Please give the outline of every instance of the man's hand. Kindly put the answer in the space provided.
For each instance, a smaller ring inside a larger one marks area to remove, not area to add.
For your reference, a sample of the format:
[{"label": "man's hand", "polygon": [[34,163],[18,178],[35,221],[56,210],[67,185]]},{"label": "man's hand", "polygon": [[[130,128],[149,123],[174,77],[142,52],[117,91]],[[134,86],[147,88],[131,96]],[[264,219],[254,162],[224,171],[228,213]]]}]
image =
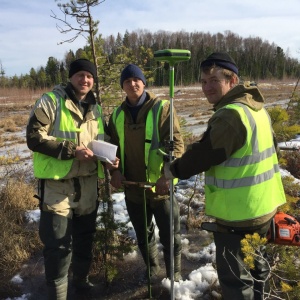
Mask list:
[{"label": "man's hand", "polygon": [[113,161],[111,162],[114,164],[106,163],[106,168],[111,171],[111,170],[115,170],[118,169],[119,165],[120,159],[116,157],[117,158]]},{"label": "man's hand", "polygon": [[77,146],[75,151],[75,155],[76,159],[83,161],[86,160],[94,160],[94,155],[93,151],[88,148],[81,146]]},{"label": "man's hand", "polygon": [[121,188],[122,186],[122,182],[126,180],[126,179],[122,174],[120,171],[121,170],[116,170],[112,173],[111,177],[111,181],[110,182],[113,187],[117,189]]},{"label": "man's hand", "polygon": [[156,193],[159,195],[165,195],[169,193],[170,183],[168,179],[163,175],[157,180],[156,185]]}]

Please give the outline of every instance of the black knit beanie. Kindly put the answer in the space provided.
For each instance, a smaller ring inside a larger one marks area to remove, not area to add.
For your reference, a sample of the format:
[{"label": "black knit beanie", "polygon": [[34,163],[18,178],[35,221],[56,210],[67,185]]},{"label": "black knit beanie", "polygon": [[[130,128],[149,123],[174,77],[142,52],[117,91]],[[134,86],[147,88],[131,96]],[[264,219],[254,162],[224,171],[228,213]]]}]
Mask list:
[{"label": "black knit beanie", "polygon": [[223,52],[215,52],[208,56],[206,60],[205,60],[201,63],[200,68],[201,68],[214,65],[214,64],[221,67],[232,71],[236,74],[238,74],[238,69],[236,64],[232,57],[227,53]]},{"label": "black knit beanie", "polygon": [[133,64],[128,64],[123,70],[121,74],[120,80],[120,84],[123,89],[123,82],[127,79],[133,77],[139,78],[146,86],[146,79],[141,69],[137,66]]},{"label": "black knit beanie", "polygon": [[95,79],[97,76],[97,71],[95,66],[93,63],[86,59],[77,59],[70,64],[69,74],[69,78],[73,76],[76,73],[80,71],[86,71],[92,74],[93,78]]}]

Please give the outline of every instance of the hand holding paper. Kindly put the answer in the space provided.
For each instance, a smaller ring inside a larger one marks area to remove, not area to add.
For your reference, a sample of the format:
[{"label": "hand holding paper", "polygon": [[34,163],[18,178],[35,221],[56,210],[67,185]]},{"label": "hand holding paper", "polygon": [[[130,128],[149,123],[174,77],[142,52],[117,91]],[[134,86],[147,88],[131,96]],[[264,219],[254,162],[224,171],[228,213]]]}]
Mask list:
[{"label": "hand holding paper", "polygon": [[117,157],[116,156],[115,160],[111,161],[111,163],[106,163],[106,166],[109,171],[115,170],[119,168],[119,163],[120,159]]},{"label": "hand holding paper", "polygon": [[92,143],[92,149],[94,153],[94,154],[100,161],[107,162],[113,165],[114,165],[114,161],[116,160],[116,156],[117,146],[106,142],[104,141],[97,140],[93,140]]}]

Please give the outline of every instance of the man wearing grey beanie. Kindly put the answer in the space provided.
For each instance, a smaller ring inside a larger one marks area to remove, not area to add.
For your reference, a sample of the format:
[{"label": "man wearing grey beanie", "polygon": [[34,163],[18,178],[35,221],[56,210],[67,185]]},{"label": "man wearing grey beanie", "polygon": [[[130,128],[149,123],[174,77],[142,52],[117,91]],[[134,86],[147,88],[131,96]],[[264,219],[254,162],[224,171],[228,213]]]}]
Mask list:
[{"label": "man wearing grey beanie", "polygon": [[71,261],[73,274],[72,283],[76,290],[85,292],[92,288],[93,284],[89,281],[88,275],[92,259],[92,248],[93,238],[96,227],[96,220],[98,205],[98,178],[104,178],[102,166],[90,148],[92,140],[103,140],[105,124],[101,108],[97,103],[92,90],[97,74],[96,66],[87,59],[77,59],[70,64],[69,75],[69,81],[67,85],[56,85],[52,91],[44,94],[36,103],[31,113],[27,127],[26,136],[28,148],[33,151],[33,165],[35,177],[39,179],[39,195],[41,214],[40,218],[39,235],[44,246],[43,250],[46,280],[49,300],[66,300],[68,288],[68,274]]},{"label": "man wearing grey beanie", "polygon": [[[141,69],[133,64],[129,64],[123,70],[120,77],[120,84],[126,95],[126,99],[119,107],[115,109],[109,121],[109,129],[112,144],[118,145],[118,156],[120,160],[119,169],[112,171],[111,185],[116,188],[122,187],[122,181],[139,182],[147,182],[154,185],[154,188],[146,189],[137,185],[124,185],[125,199],[128,213],[136,234],[138,245],[144,260],[147,265],[147,254],[149,254],[149,263],[151,280],[158,278],[160,269],[157,245],[155,234],[155,225],[152,219],[154,216],[159,232],[160,241],[163,246],[163,250],[166,273],[166,277],[170,277],[170,209],[169,182],[163,174],[163,158],[158,149],[165,151],[165,142],[170,140],[170,102],[166,100],[161,100],[153,93],[145,90],[146,79]],[[174,198],[174,279],[178,282],[181,278],[181,251],[180,218],[177,201]],[[174,114],[174,153],[176,157],[180,157],[184,149],[183,141],[180,132],[179,122],[175,111]],[[146,201],[147,230],[148,236],[145,235],[144,201]],[[148,238],[148,249],[145,247]]]}]

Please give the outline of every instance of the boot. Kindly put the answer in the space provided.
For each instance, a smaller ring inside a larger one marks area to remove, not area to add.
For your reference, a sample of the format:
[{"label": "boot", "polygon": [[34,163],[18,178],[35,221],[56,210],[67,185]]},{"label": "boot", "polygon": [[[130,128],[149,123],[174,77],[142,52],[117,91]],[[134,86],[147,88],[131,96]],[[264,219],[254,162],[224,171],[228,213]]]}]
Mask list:
[{"label": "boot", "polygon": [[[174,281],[179,282],[177,281],[182,280],[181,271],[181,253],[174,256]],[[170,255],[165,253],[164,254],[164,258],[166,269],[167,278],[170,278],[171,276],[171,267]]]},{"label": "boot", "polygon": [[65,300],[67,299],[68,283],[69,282],[65,282],[65,283],[55,286],[48,286],[48,300]]}]

